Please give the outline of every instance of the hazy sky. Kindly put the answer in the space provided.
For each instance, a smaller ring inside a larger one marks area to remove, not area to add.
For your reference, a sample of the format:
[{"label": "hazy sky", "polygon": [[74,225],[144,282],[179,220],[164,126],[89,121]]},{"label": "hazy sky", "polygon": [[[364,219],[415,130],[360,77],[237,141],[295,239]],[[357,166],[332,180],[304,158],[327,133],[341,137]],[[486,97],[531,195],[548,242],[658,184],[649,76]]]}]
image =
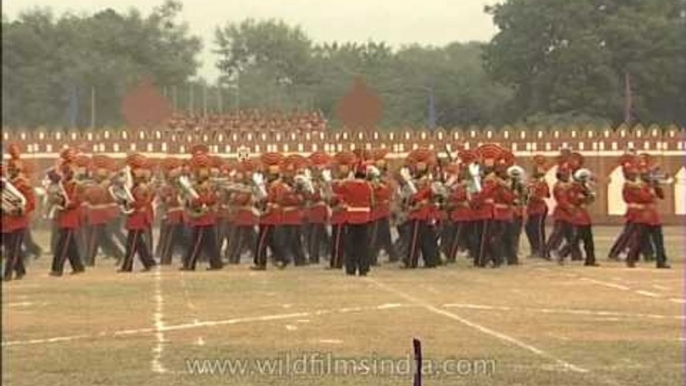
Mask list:
[{"label": "hazy sky", "polygon": [[[496,31],[490,17],[483,12],[484,5],[498,2],[494,0],[213,0],[182,0],[184,7],[181,19],[188,23],[193,33],[203,38],[205,45],[202,57],[203,65],[199,74],[213,80],[218,72],[213,65],[217,58],[209,51],[213,48],[214,30],[216,26],[249,18],[263,19],[278,18],[290,24],[299,24],[314,41],[354,41],[363,42],[370,39],[386,42],[395,47],[412,43],[440,45],[454,41],[489,40]],[[3,12],[13,18],[23,9],[48,6],[60,13],[67,11],[92,13],[107,8],[123,11],[135,6],[145,14],[164,0],[3,0]]]}]

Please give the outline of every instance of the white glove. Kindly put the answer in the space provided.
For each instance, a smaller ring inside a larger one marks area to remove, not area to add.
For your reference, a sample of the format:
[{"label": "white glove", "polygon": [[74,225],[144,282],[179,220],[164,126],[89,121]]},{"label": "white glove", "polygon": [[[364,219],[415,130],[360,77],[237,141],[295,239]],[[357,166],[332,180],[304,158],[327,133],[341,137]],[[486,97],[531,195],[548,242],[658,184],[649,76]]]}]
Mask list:
[{"label": "white glove", "polygon": [[406,181],[410,181],[412,178],[409,170],[407,167],[403,167],[400,171],[400,174],[402,178]]}]

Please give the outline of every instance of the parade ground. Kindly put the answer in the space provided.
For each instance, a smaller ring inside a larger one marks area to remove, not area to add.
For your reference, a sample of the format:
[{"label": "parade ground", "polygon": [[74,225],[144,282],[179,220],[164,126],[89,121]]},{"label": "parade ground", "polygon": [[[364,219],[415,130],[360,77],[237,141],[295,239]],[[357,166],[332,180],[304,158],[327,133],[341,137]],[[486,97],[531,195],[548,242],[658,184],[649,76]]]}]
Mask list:
[{"label": "parade ground", "polygon": [[[252,272],[246,257],[240,266],[227,266],[221,271],[206,271],[202,264],[196,272],[180,272],[178,259],[173,265],[142,273],[138,261],[133,274],[117,273],[113,260],[100,260],[84,274],[56,278],[48,276],[51,255],[31,262],[25,279],[2,284],[3,384],[15,386],[34,385],[138,385],[157,386],[188,385],[412,385],[413,337],[421,340],[425,372],[422,385],[662,386],[683,384],[684,269],[685,228],[664,228],[671,270],[656,270],[653,263],[641,262],[636,269],[627,269],[622,262],[609,262],[605,256],[620,228],[599,226],[594,230],[600,268],[585,268],[578,261],[561,266],[548,261],[525,259],[520,266],[476,270],[463,258],[455,265],[433,269],[401,270],[395,265],[383,264],[366,277],[348,277],[341,272],[325,270],[323,265]],[[47,233],[38,233],[40,244],[47,245]],[[522,238],[522,251],[529,251]]]}]

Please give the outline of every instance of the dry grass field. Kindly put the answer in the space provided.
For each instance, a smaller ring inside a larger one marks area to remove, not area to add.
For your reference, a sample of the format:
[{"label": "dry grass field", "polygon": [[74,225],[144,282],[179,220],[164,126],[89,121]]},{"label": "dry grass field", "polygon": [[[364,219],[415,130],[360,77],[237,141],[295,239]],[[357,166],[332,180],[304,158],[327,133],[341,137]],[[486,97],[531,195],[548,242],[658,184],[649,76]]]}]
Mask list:
[{"label": "dry grass field", "polygon": [[474,269],[464,259],[456,265],[434,269],[402,270],[388,264],[377,268],[367,278],[351,277],[318,266],[251,272],[246,263],[216,272],[179,272],[177,266],[130,274],[118,274],[108,260],[80,276],[48,277],[49,255],[34,262],[24,280],[2,284],[2,351],[3,385],[137,386],[208,385],[412,385],[411,371],[406,368],[414,337],[421,339],[426,366],[423,385],[572,386],[618,385],[637,386],[667,386],[683,384],[684,264],[686,238],[683,227],[665,229],[672,270],[657,270],[647,262],[632,270],[604,258],[618,228],[598,228],[595,232],[601,267],[588,269],[576,263],[561,266],[538,260],[526,260],[519,266],[500,269]]}]

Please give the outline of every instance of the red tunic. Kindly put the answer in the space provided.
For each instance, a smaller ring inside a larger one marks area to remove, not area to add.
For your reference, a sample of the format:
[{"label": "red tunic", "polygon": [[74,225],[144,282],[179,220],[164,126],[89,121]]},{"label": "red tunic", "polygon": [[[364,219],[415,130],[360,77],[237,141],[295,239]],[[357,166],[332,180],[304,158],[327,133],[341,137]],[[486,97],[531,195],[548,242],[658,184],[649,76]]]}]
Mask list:
[{"label": "red tunic", "polygon": [[352,224],[362,224],[372,222],[371,209],[374,203],[374,192],[369,182],[359,179],[354,180],[348,180],[343,183],[341,187],[342,200],[345,202],[346,208],[347,223]]},{"label": "red tunic", "polygon": [[131,206],[133,212],[127,215],[126,228],[128,230],[146,230],[151,227],[152,223],[150,214],[153,212],[152,204],[154,199],[154,195],[150,188],[144,185],[135,185],[131,191],[134,201]]},{"label": "red tunic", "polygon": [[232,222],[238,226],[251,226],[256,224],[257,218],[252,200],[252,193],[244,192],[234,192],[231,196],[230,203],[232,214]]},{"label": "red tunic", "polygon": [[216,210],[214,207],[218,202],[219,198],[215,190],[208,185],[202,186],[196,186],[196,191],[199,195],[198,199],[191,200],[190,205],[193,209],[199,209],[205,207],[205,211],[202,215],[189,216],[189,222],[192,227],[202,226],[216,225]]},{"label": "red tunic", "polygon": [[329,209],[326,203],[318,190],[316,192],[307,196],[309,204],[305,217],[309,223],[322,224],[326,223],[329,216]]},{"label": "red tunic", "polygon": [[282,209],[282,224],[287,225],[298,225],[302,224],[304,211],[303,212],[304,196],[296,191],[293,187],[284,184],[283,194],[281,196],[280,202]]},{"label": "red tunic", "polygon": [[26,204],[23,209],[23,213],[20,215],[2,214],[2,233],[10,233],[18,230],[27,228],[29,225],[29,214],[35,210],[36,206],[36,199],[32,188],[28,181],[21,177],[19,177],[10,181],[25,198],[26,200]]},{"label": "red tunic", "polygon": [[417,191],[410,199],[411,208],[408,217],[412,220],[432,220],[434,217],[434,209],[435,207],[432,201],[433,194],[429,180],[425,178],[415,183],[416,185]]},{"label": "red tunic", "polygon": [[664,193],[660,187],[654,187],[644,183],[640,183],[640,188],[635,195],[635,203],[629,205],[635,209],[635,213],[633,221],[640,224],[644,224],[652,226],[658,226],[662,224],[661,217],[657,209],[657,200],[664,198]]},{"label": "red tunic", "polygon": [[280,180],[274,180],[267,187],[266,208],[260,218],[260,224],[271,225],[278,225],[282,223],[283,214],[280,203],[281,197],[285,192],[286,188]]},{"label": "red tunic", "polygon": [[374,185],[374,205],[372,209],[372,220],[376,220],[384,218],[390,217],[390,203],[394,190],[394,186],[388,181],[382,181]]},{"label": "red tunic", "polygon": [[116,209],[116,205],[113,200],[105,184],[95,184],[90,186],[86,189],[85,196],[88,203],[88,222],[92,225],[99,225],[104,224],[110,221],[113,215],[113,209]]},{"label": "red tunic", "polygon": [[160,198],[165,209],[166,223],[170,225],[181,224],[187,222],[187,216],[183,205],[179,199],[179,193],[177,189],[168,185],[161,189],[160,194]]},{"label": "red tunic", "polygon": [[530,183],[528,187],[529,193],[529,200],[526,211],[529,216],[540,215],[547,213],[548,209],[545,199],[550,198],[550,189],[547,183],[544,179],[541,179]]},{"label": "red tunic", "polygon": [[585,189],[580,183],[574,183],[568,191],[569,197],[569,201],[574,207],[571,220],[572,224],[579,226],[586,226],[592,224],[592,220],[587,208],[587,195],[584,193]]},{"label": "red tunic", "polygon": [[79,187],[76,181],[71,180],[63,183],[64,188],[68,199],[68,203],[63,210],[58,211],[57,220],[58,228],[63,229],[74,229],[80,227],[81,213],[81,203],[82,198],[79,192]]},{"label": "red tunic", "polygon": [[568,192],[571,187],[570,183],[561,182],[557,181],[553,189],[553,195],[557,203],[552,215],[556,221],[572,222],[573,214],[575,208],[569,201],[570,196]]},{"label": "red tunic", "polygon": [[330,222],[333,225],[343,224],[347,222],[347,212],[345,206],[346,205],[343,199],[343,192],[344,180],[337,180],[332,183],[333,198],[332,196],[330,203],[332,212]]},{"label": "red tunic", "polygon": [[472,210],[468,199],[467,186],[463,184],[459,184],[454,187],[449,198],[449,203],[452,208],[450,215],[450,220],[457,222],[462,222],[471,221],[472,217]]}]

